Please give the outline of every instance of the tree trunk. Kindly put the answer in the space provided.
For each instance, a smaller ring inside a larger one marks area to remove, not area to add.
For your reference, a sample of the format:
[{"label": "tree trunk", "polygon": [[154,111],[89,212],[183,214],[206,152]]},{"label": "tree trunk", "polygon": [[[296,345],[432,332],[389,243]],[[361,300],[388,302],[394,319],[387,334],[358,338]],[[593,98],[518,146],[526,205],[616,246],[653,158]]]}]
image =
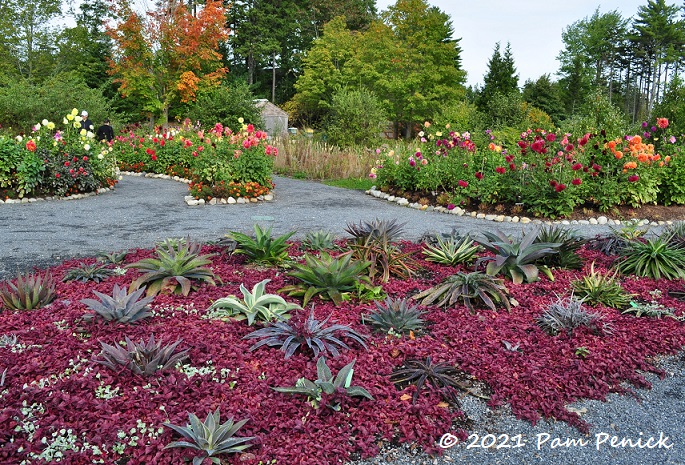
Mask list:
[{"label": "tree trunk", "polygon": [[272,95],[271,102],[275,104],[276,79],[276,57],[275,53],[276,52],[272,53]]}]

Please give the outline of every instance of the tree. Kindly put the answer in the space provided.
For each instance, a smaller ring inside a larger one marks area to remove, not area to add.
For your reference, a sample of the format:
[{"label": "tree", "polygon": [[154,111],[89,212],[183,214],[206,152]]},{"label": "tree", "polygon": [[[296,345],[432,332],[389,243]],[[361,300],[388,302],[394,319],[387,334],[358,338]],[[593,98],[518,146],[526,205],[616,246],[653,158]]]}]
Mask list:
[{"label": "tree", "polygon": [[554,123],[558,124],[565,116],[563,109],[563,105],[561,101],[559,84],[551,81],[549,74],[544,74],[535,81],[527,80],[523,87],[522,96],[524,101],[543,111],[549,115]]},{"label": "tree", "polygon": [[117,5],[116,16],[120,21],[106,30],[114,43],[114,55],[110,62],[110,72],[120,86],[119,90],[122,96],[137,99],[143,108],[152,118],[161,116],[164,123],[168,122],[169,108],[176,99],[185,102],[194,101],[199,90],[218,85],[227,71],[223,64],[221,55],[218,51],[218,43],[228,37],[228,31],[225,27],[225,9],[217,1],[208,1],[195,17],[183,2],[172,1],[157,3],[157,9],[146,13],[147,21],[133,11],[127,0],[123,0]]},{"label": "tree", "polygon": [[380,101],[373,93],[365,89],[354,89],[344,88],[339,90],[333,95],[330,115],[327,127],[328,141],[341,147],[360,145],[368,146],[377,142],[383,129],[383,125],[387,121],[387,117]]},{"label": "tree", "polygon": [[519,93],[518,84],[518,79],[509,42],[503,55],[500,51],[500,43],[497,42],[494,49],[493,54],[488,63],[488,70],[484,78],[484,85],[476,101],[476,104],[480,111],[486,112],[490,103],[496,95],[508,96],[509,94]]}]

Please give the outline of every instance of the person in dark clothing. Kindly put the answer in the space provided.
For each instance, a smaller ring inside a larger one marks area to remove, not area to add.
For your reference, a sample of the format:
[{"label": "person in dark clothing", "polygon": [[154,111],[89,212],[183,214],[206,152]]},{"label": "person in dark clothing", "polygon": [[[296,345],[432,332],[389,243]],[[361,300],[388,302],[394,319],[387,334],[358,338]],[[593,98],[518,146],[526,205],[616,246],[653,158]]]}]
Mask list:
[{"label": "person in dark clothing", "polygon": [[88,116],[88,112],[84,109],[81,114],[81,129],[85,129],[87,131],[91,131],[95,128],[92,122],[89,118]]},{"label": "person in dark clothing", "polygon": [[111,142],[114,137],[114,132],[109,119],[105,119],[102,125],[98,129],[96,134],[97,140]]}]

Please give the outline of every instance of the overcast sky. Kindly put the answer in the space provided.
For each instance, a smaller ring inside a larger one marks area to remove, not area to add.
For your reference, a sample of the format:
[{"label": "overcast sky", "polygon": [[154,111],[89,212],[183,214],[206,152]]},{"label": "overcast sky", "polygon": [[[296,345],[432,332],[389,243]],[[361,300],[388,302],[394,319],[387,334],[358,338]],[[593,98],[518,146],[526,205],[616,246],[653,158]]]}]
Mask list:
[{"label": "overcast sky", "polygon": [[[500,42],[502,52],[509,41],[521,87],[527,79],[535,80],[548,72],[554,80],[559,67],[556,58],[563,47],[561,36],[563,30],[575,22],[592,15],[599,6],[601,14],[616,10],[625,18],[633,17],[637,13],[639,6],[646,5],[648,0],[555,0],[427,0],[431,4],[451,16],[455,39],[461,37],[462,65],[467,73],[467,85],[482,85],[488,62],[493,53],[496,42]],[[377,0],[377,8],[379,12],[396,3],[396,0]],[[681,4],[680,0],[666,0],[667,4]]]}]

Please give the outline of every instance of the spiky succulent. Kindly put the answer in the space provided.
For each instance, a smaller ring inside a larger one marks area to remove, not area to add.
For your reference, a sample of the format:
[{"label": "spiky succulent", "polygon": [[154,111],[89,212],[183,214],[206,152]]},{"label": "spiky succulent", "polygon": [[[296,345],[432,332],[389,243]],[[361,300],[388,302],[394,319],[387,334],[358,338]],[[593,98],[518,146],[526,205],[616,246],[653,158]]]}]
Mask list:
[{"label": "spiky succulent", "polygon": [[601,251],[603,254],[612,256],[621,254],[631,241],[635,241],[645,235],[648,229],[640,226],[638,221],[631,221],[624,224],[619,228],[615,228],[611,227],[611,234],[598,236],[588,241],[587,246],[589,249]]},{"label": "spiky succulent", "polygon": [[508,296],[508,291],[502,280],[479,272],[464,273],[459,272],[448,277],[440,284],[430,288],[412,297],[425,305],[450,306],[462,300],[471,313],[475,313],[477,308],[484,305],[496,312],[498,306],[502,306],[509,311],[511,306]]},{"label": "spiky succulent", "polygon": [[406,360],[403,366],[394,370],[390,376],[390,380],[401,388],[412,385],[416,387],[411,401],[415,404],[421,392],[428,384],[434,389],[439,390],[444,400],[456,406],[460,405],[458,394],[458,390],[468,390],[456,377],[464,372],[446,363],[434,363],[429,355],[425,360]]},{"label": "spiky succulent", "polygon": [[426,243],[422,252],[426,256],[426,260],[437,263],[453,266],[460,264],[469,264],[473,262],[480,248],[473,240],[468,237],[464,237],[460,239],[444,239],[440,236],[436,236],[436,241],[438,243],[434,246]]},{"label": "spiky succulent", "polygon": [[316,231],[312,232],[308,232],[302,242],[302,248],[306,250],[314,250],[318,251],[329,250],[335,248],[335,236],[333,233],[325,231]]},{"label": "spiky succulent", "polygon": [[271,280],[265,279],[254,286],[251,293],[242,283],[240,289],[243,295],[243,300],[233,295],[219,299],[212,304],[207,310],[207,316],[211,318],[233,318],[237,320],[242,320],[246,319],[249,326],[253,325],[256,320],[263,321],[269,321],[287,319],[291,318],[289,312],[298,309],[302,309],[299,305],[287,302],[280,296],[273,294],[265,294],[265,285]]},{"label": "spiky succulent", "polygon": [[550,304],[536,320],[537,325],[546,333],[553,336],[558,334],[563,331],[570,336],[575,329],[582,326],[589,327],[595,334],[609,334],[613,331],[610,323],[604,322],[604,317],[601,313],[588,311],[584,308],[582,300],[578,300],[573,296],[567,299],[557,298],[557,301]]},{"label": "spiky succulent", "polygon": [[156,342],[152,334],[147,344],[143,339],[138,343],[131,341],[126,335],[125,339],[126,347],[116,344],[110,345],[100,341],[102,349],[101,354],[102,358],[95,361],[113,370],[119,370],[124,367],[129,369],[134,375],[150,376],[157,372],[173,367],[188,356],[188,349],[178,352],[174,352],[183,339],[168,345],[162,345],[161,341]]},{"label": "spiky succulent", "polygon": [[63,278],[63,282],[72,281],[86,282],[91,281],[98,283],[109,277],[113,276],[117,274],[115,270],[107,268],[106,265],[96,263],[90,264],[81,263],[78,267],[70,268],[65,274]]},{"label": "spiky succulent", "polygon": [[548,226],[543,226],[539,231],[534,243],[560,244],[556,250],[557,253],[543,256],[537,263],[549,267],[558,267],[566,269],[578,269],[582,268],[582,260],[576,252],[583,245],[588,241],[579,236],[575,231],[563,228],[557,225],[552,225]]},{"label": "spiky succulent", "polygon": [[677,221],[672,224],[667,226],[663,231],[660,237],[665,239],[667,241],[672,245],[676,247],[685,248],[685,221]]},{"label": "spiky succulent", "polygon": [[233,253],[245,255],[250,262],[262,265],[276,265],[280,264],[289,258],[287,251],[289,247],[287,241],[296,231],[292,231],[273,239],[271,234],[272,228],[264,230],[256,223],[254,227],[255,235],[255,239],[243,233],[232,231],[226,236],[233,240],[238,244]]},{"label": "spiky succulent", "polygon": [[127,256],[129,252],[124,251],[122,252],[110,252],[112,253],[104,252],[98,253],[96,256],[99,261],[105,264],[112,264],[117,265],[123,263]]},{"label": "spiky succulent", "polygon": [[[374,400],[370,393],[365,389],[359,386],[351,386],[352,377],[354,372],[353,368],[355,360],[341,368],[335,377],[326,363],[325,357],[320,357],[317,362],[317,378],[314,382],[303,377],[298,379],[294,387],[278,387],[272,388],[277,392],[307,396],[313,407],[318,409],[323,399],[323,393],[331,396],[335,394],[344,394],[351,397],[363,397],[370,400]],[[340,411],[340,403],[335,401],[326,405],[326,406],[336,411]]]},{"label": "spiky succulent", "polygon": [[367,243],[371,240],[372,241],[380,240],[389,243],[399,238],[403,231],[404,223],[398,224],[396,219],[390,220],[382,220],[377,219],[370,221],[361,221],[357,224],[349,222],[344,230],[353,236],[354,243]]},{"label": "spiky succulent", "polygon": [[196,243],[188,242],[174,248],[171,244],[166,248],[159,247],[155,249],[156,258],[143,259],[126,267],[141,270],[145,272],[133,282],[131,288],[136,289],[143,285],[147,285],[147,296],[155,295],[164,290],[177,294],[188,295],[196,282],[204,282],[215,286],[217,277],[206,265],[210,265],[212,254],[199,255],[200,245]]},{"label": "spiky succulent", "polygon": [[7,309],[14,310],[30,310],[40,308],[47,305],[55,299],[56,295],[55,283],[48,272],[44,275],[36,274],[23,274],[19,273],[15,282],[5,282],[0,285],[0,300]]},{"label": "spiky succulent", "polygon": [[557,253],[560,244],[534,242],[538,235],[538,230],[533,230],[519,238],[510,238],[500,231],[493,233],[486,231],[481,232],[486,239],[478,242],[493,255],[478,259],[477,264],[487,262],[486,271],[488,275],[494,276],[501,273],[511,278],[515,284],[520,284],[525,281],[532,282],[538,279],[539,271],[543,271],[551,281],[553,276],[549,268],[543,265],[535,265],[545,256]]},{"label": "spiky succulent", "polygon": [[340,353],[339,348],[349,349],[349,347],[342,339],[347,338],[356,342],[366,349],[365,341],[366,337],[345,325],[337,324],[327,325],[331,315],[321,321],[314,318],[313,310],[306,319],[300,318],[295,318],[288,322],[282,321],[277,322],[248,334],[243,339],[261,339],[249,348],[253,351],[262,346],[277,347],[284,353],[287,360],[299,349],[305,347],[309,348],[316,358],[321,353],[325,354],[330,352],[333,357],[337,357]]},{"label": "spiky succulent", "polygon": [[220,464],[221,462],[217,455],[241,452],[252,445],[246,443],[255,437],[235,437],[236,432],[249,420],[242,420],[234,423],[232,416],[224,423],[220,423],[220,411],[218,407],[214,413],[209,413],[203,423],[195,414],[189,413],[190,424],[186,426],[180,426],[165,422],[163,425],[173,430],[184,438],[180,441],[174,441],[165,446],[165,449],[174,448],[187,448],[199,451],[203,454],[193,459],[193,465],[201,465],[207,457],[215,464]]},{"label": "spiky succulent", "polygon": [[579,299],[592,305],[601,304],[612,308],[619,309],[627,307],[630,303],[633,295],[625,291],[618,281],[618,269],[612,274],[604,274],[595,271],[594,262],[591,265],[589,274],[584,275],[580,280],[576,280],[571,282],[572,289]]},{"label": "spiky succulent", "polygon": [[423,331],[425,322],[421,317],[425,312],[418,309],[418,307],[408,303],[406,299],[393,299],[389,297],[382,303],[375,300],[376,310],[365,316],[362,321],[366,324],[370,324],[376,331],[394,335],[406,335],[412,333],[419,333]]},{"label": "spiky succulent", "polygon": [[90,299],[84,299],[80,301],[96,313],[84,316],[85,321],[92,320],[96,315],[107,321],[113,321],[121,323],[134,323],[152,315],[148,305],[153,300],[152,296],[140,299],[145,291],[145,286],[128,294],[127,287],[120,288],[116,283],[113,288],[112,297],[94,290],[93,292],[100,300]]},{"label": "spiky succulent", "polygon": [[660,319],[664,317],[669,317],[677,320],[679,319],[675,314],[675,310],[672,308],[668,308],[655,302],[639,302],[631,301],[629,307],[621,312],[624,314],[631,313],[638,317],[645,316]]},{"label": "spiky succulent", "polygon": [[617,268],[621,273],[656,279],[676,280],[685,278],[685,249],[670,243],[667,238],[658,237],[653,239],[649,239],[644,242],[638,241],[631,241],[621,252],[622,258],[619,262]]},{"label": "spiky succulent", "polygon": [[353,260],[350,253],[335,258],[322,251],[319,258],[309,254],[305,256],[305,264],[294,263],[288,275],[297,279],[299,283],[283,287],[278,292],[286,293],[290,296],[303,297],[303,306],[306,306],[310,299],[317,295],[323,299],[332,300],[337,307],[349,293],[357,291],[360,284],[371,286],[370,277],[364,275],[371,263]]},{"label": "spiky succulent", "polygon": [[16,345],[17,341],[17,335],[13,334],[12,335],[8,334],[2,334],[4,335],[0,335],[0,348],[5,347],[10,347]]}]

